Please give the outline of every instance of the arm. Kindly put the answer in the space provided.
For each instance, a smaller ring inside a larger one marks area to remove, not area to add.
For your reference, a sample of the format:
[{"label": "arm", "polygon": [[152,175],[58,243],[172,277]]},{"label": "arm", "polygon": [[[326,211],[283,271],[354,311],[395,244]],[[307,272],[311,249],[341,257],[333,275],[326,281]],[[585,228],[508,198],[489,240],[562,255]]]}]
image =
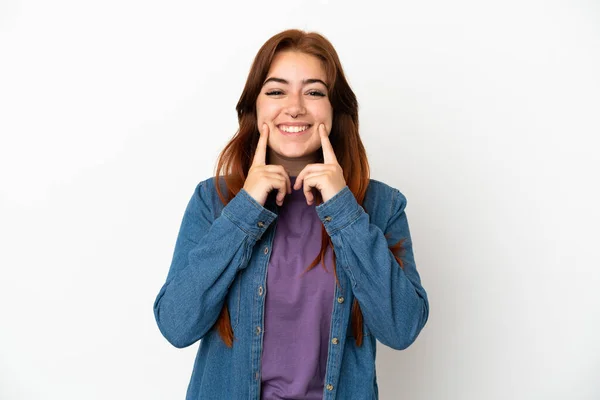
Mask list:
[{"label": "arm", "polygon": [[[416,338],[428,319],[429,305],[426,292],[422,286],[415,264],[407,218],[405,212],[406,198],[395,188],[385,235],[390,235],[387,239],[379,227],[370,223],[369,216],[358,203],[347,186],[331,199],[317,207],[317,212],[333,242],[337,261],[349,278],[352,286],[352,290],[360,305],[365,322],[369,329],[380,342],[395,349],[403,349],[409,346]],[[406,238],[403,244],[405,251],[399,255],[405,265],[403,270],[388,247],[402,238]]]},{"label": "arm", "polygon": [[239,270],[247,266],[253,247],[275,218],[275,214],[259,205],[242,189],[223,209],[221,215],[214,219],[208,194],[207,181],[199,183],[186,208],[177,239],[172,261],[165,284],[161,288],[154,303],[154,313],[157,324],[164,337],[173,345],[180,348],[187,347],[203,337],[215,323],[223,306],[228,289],[234,280]]}]

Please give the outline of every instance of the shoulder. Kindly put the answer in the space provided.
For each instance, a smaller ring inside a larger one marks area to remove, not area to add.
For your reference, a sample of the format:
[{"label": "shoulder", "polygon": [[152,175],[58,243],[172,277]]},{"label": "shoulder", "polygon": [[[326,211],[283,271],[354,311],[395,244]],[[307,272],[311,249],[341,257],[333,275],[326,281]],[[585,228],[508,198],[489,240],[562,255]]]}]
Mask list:
[{"label": "shoulder", "polygon": [[406,204],[406,198],[404,194],[398,189],[390,185],[378,180],[370,179],[366,194],[365,195],[365,201],[368,197],[368,199],[376,201],[382,201],[391,200],[400,201]]},{"label": "shoulder", "polygon": [[[214,197],[218,197],[217,188],[217,180],[213,175],[197,183],[195,190],[195,194],[203,198],[210,199]],[[219,176],[218,182],[220,186],[221,191],[224,195],[227,194],[227,187],[225,179],[223,176]]]},{"label": "shoulder", "polygon": [[403,193],[398,189],[381,181],[370,179],[363,203],[364,208],[371,217],[383,221],[387,221],[394,216],[403,212],[407,204],[407,200]]},{"label": "shoulder", "polygon": [[[188,206],[189,209],[203,210],[202,212],[218,216],[224,206],[220,198],[216,188],[217,182],[216,178],[213,176],[199,181],[196,185],[192,197]],[[219,181],[223,195],[227,196],[227,188],[224,178],[220,177]]]}]

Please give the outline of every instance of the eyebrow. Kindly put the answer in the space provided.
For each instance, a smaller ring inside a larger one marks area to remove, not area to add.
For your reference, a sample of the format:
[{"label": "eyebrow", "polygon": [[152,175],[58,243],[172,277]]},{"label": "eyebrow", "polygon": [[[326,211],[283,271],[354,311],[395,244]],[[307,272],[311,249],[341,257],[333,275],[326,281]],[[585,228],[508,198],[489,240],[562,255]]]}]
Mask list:
[{"label": "eyebrow", "polygon": [[[315,83],[319,83],[323,84],[327,89],[329,87],[328,86],[325,82],[320,79],[306,79],[302,81],[302,86],[309,84]],[[280,78],[275,77],[271,77],[266,80],[263,84],[263,86],[269,82],[275,82],[285,84],[290,84],[287,80]]]}]

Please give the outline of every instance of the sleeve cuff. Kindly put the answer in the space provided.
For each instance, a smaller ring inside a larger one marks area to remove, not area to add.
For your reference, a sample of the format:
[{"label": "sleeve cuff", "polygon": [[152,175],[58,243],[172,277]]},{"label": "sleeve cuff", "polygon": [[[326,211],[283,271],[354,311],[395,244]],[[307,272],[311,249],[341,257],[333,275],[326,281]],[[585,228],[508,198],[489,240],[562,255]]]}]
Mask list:
[{"label": "sleeve cuff", "polygon": [[222,210],[222,214],[243,231],[254,238],[255,240],[259,240],[277,216],[276,214],[263,207],[242,188],[238,193]]},{"label": "sleeve cuff", "polygon": [[346,185],[343,189],[326,202],[316,207],[317,214],[323,223],[329,235],[331,235],[349,225],[357,219],[364,213],[364,209],[358,204],[354,195]]}]

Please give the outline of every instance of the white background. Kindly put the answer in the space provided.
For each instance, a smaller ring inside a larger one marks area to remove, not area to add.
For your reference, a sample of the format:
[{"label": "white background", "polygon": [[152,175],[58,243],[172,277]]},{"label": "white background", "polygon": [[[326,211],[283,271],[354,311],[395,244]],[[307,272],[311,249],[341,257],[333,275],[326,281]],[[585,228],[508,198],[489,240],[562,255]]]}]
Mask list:
[{"label": "white background", "polygon": [[198,344],[180,350],[170,346],[157,329],[152,311],[154,299],[166,277],[182,214],[197,182],[212,175],[218,153],[237,129],[235,107],[256,50],[273,34],[290,27],[318,31],[333,41],[360,104],[361,132],[372,165],[372,177],[399,188],[408,198],[407,210],[417,265],[432,305],[428,323],[412,347],[399,353],[380,345],[377,362],[381,399],[413,400],[599,399],[600,391],[599,139],[600,131],[600,5],[596,0],[412,1],[350,3],[346,1],[247,1],[229,2],[113,0],[97,1],[1,1],[0,6],[0,399],[183,399]]}]

